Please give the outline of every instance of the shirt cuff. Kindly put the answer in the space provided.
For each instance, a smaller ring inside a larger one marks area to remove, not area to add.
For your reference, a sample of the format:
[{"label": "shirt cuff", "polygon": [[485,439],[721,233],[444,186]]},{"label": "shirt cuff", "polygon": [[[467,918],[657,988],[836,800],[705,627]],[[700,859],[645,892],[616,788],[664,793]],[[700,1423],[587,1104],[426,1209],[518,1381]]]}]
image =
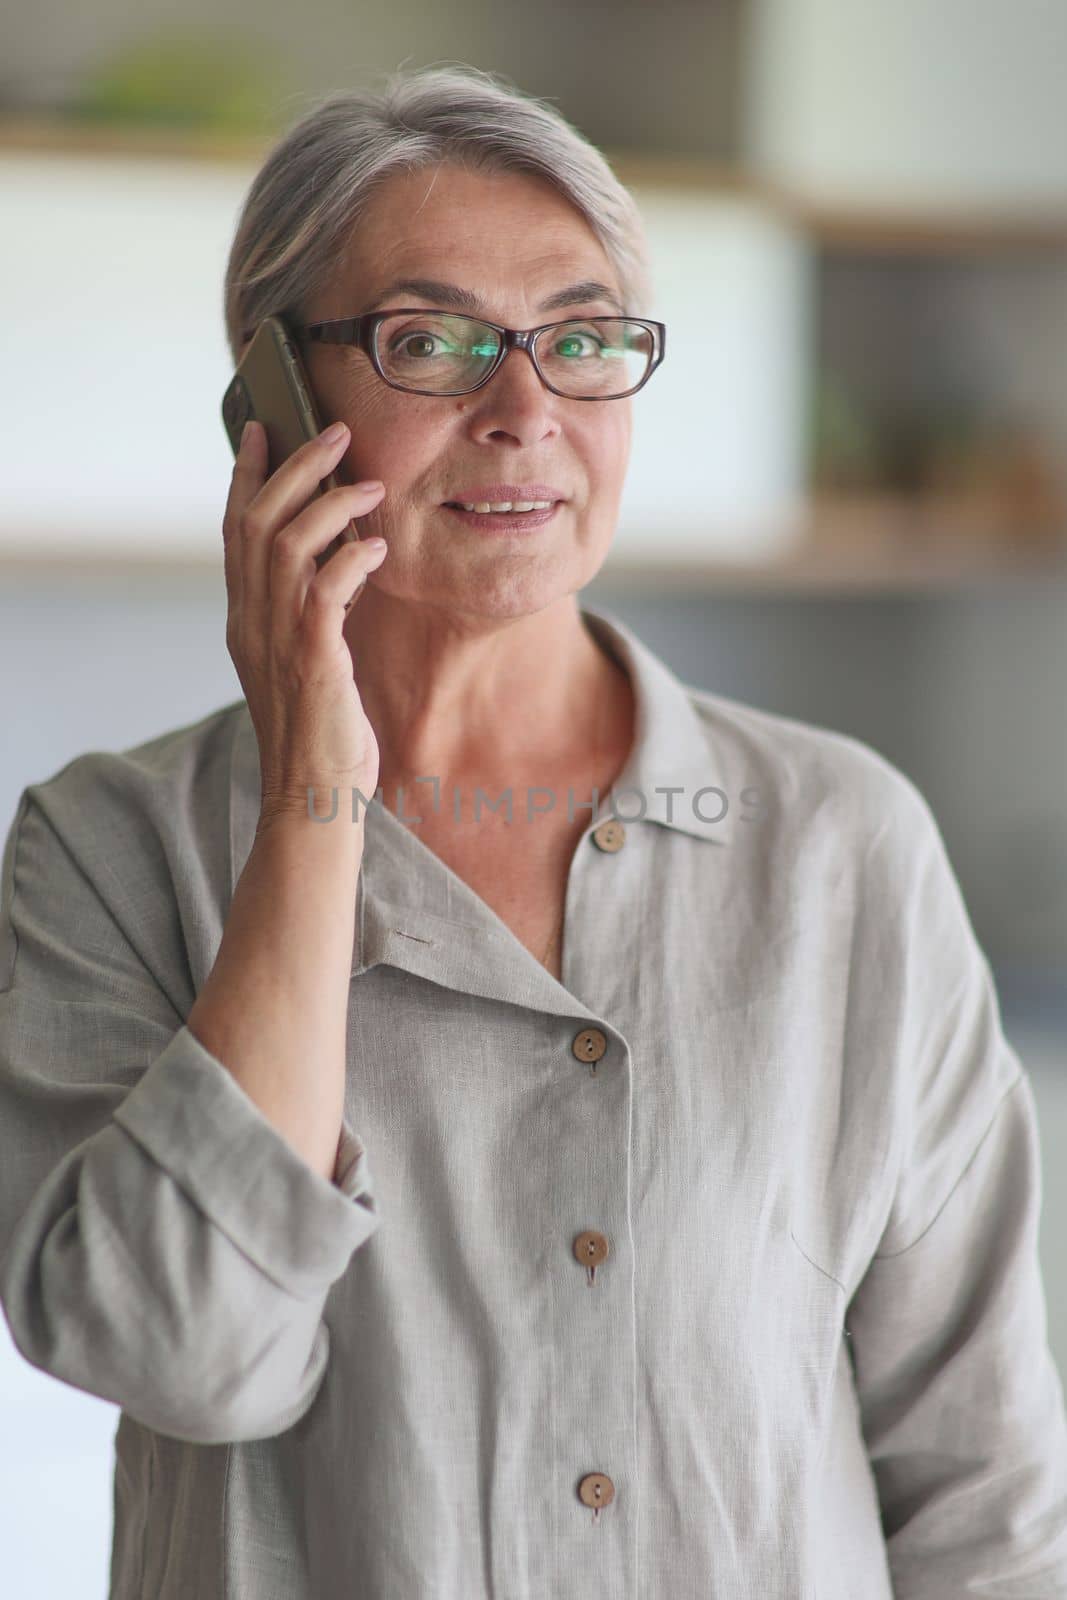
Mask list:
[{"label": "shirt cuff", "polygon": [[224,1067],[184,1024],[114,1112],[112,1117],[165,1170],[207,1216],[263,1273],[297,1297],[308,1298],[323,1291],[343,1273],[353,1252],[371,1236],[380,1223],[364,1146],[347,1121],[342,1125],[332,1183],[310,1167],[272,1124]]}]

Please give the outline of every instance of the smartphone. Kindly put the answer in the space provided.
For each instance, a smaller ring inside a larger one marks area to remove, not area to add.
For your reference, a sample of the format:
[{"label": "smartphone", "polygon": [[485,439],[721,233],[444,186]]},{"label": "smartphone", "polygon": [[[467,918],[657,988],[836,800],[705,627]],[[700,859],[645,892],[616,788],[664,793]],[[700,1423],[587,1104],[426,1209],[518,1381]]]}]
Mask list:
[{"label": "smartphone", "polygon": [[[246,421],[257,420],[265,427],[268,444],[268,477],[299,447],[319,434],[326,424],[321,422],[308,375],[298,351],[297,341],[281,316],[269,316],[259,326],[224,393],[222,403],[222,420],[235,457]],[[329,546],[315,560],[319,568],[342,543],[360,539],[354,518]],[[346,482],[335,468],[320,481],[314,493],[318,496]]]}]

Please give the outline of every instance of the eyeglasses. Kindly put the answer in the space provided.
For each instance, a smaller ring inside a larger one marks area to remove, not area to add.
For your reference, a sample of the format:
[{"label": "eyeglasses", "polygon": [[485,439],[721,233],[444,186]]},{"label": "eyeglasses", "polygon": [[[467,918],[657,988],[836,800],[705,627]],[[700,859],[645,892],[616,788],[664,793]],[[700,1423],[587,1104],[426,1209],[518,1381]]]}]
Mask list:
[{"label": "eyeglasses", "polygon": [[665,354],[665,325],[657,321],[609,316],[567,320],[519,331],[467,316],[420,308],[406,308],[292,327],[300,340],[355,346],[368,354],[379,376],[392,387],[412,393],[437,396],[463,395],[485,386],[513,348],[527,351],[544,385],[554,394],[577,400],[603,400],[628,397],[643,386]]}]

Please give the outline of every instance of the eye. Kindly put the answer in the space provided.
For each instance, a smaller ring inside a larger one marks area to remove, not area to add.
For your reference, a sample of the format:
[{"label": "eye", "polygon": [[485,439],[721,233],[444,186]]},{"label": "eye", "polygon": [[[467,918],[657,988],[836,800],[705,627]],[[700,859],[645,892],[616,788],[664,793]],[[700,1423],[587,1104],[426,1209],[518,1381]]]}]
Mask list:
[{"label": "eye", "polygon": [[587,330],[570,329],[558,336],[554,346],[554,353],[566,358],[600,353],[604,346],[603,342],[598,336]]},{"label": "eye", "polygon": [[428,332],[409,332],[400,336],[390,344],[390,352],[414,359],[420,359],[437,352],[428,347],[438,343],[445,344],[438,335]]}]

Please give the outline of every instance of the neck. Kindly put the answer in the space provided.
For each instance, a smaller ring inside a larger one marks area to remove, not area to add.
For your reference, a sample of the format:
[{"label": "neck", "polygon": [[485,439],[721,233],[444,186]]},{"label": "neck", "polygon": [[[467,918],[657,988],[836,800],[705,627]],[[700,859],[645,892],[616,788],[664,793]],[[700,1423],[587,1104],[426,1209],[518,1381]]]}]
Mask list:
[{"label": "neck", "polygon": [[438,777],[444,783],[515,784],[533,772],[532,782],[550,782],[568,766],[584,772],[597,750],[628,742],[632,734],[632,693],[627,673],[599,645],[584,626],[575,597],[568,596],[537,613],[506,619],[445,615],[368,589],[353,609],[347,631],[359,693],[379,744],[379,782],[386,797],[418,778]]}]

